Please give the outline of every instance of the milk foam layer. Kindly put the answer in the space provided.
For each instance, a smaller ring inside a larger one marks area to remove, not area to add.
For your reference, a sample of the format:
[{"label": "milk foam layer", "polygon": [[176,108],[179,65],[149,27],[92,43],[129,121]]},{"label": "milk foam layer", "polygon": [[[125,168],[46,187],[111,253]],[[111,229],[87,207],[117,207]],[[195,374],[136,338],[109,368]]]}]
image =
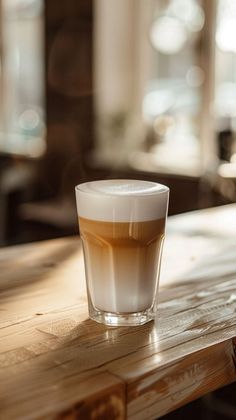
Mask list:
[{"label": "milk foam layer", "polygon": [[154,220],[165,217],[167,212],[169,188],[161,184],[147,181],[133,180],[104,180],[100,181],[95,181],[81,184],[76,187],[76,196],[78,216],[92,220],[102,221],[130,222]]}]

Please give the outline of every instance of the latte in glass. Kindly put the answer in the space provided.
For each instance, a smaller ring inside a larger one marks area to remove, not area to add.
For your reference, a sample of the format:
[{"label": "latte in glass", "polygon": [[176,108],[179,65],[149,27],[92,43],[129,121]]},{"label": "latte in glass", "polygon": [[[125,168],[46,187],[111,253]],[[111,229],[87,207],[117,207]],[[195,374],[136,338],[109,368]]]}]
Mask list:
[{"label": "latte in glass", "polygon": [[169,190],[166,186],[152,182],[135,180],[108,180],[104,181],[97,181],[81,184],[76,187],[76,194],[80,231],[83,245],[89,310],[90,317],[95,320],[110,325],[138,325],[147,322],[155,317],[161,257],[165,231],[165,225],[168,203]]}]

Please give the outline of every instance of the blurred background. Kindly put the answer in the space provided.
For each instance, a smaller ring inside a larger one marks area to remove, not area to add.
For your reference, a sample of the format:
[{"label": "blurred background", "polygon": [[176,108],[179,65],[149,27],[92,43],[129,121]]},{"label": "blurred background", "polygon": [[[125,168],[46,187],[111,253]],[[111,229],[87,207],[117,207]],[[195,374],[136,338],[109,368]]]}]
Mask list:
[{"label": "blurred background", "polygon": [[[171,188],[170,215],[192,210],[235,202],[236,198],[236,0],[67,0],[59,3],[54,0],[0,0],[0,246],[29,242],[74,234],[78,232],[74,193],[74,186],[78,183],[96,179],[121,178],[145,179],[166,184]],[[235,419],[235,388],[227,387],[167,416],[166,420],[194,417],[208,419]]]},{"label": "blurred background", "polygon": [[59,3],[52,0],[0,0],[0,246],[74,234],[78,233],[73,186],[81,182],[105,178],[140,178],[164,183],[171,187],[170,214],[234,202],[236,198],[236,2],[232,0],[69,0]]}]

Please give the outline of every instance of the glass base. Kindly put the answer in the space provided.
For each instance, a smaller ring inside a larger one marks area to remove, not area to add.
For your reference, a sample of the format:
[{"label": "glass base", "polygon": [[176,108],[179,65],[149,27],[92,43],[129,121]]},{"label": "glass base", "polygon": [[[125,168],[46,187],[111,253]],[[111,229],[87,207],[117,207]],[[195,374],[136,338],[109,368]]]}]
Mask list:
[{"label": "glass base", "polygon": [[114,313],[97,310],[93,308],[90,312],[90,318],[99,323],[102,323],[109,326],[135,326],[142,325],[153,320],[155,316],[152,310],[146,310],[141,312],[133,313]]}]

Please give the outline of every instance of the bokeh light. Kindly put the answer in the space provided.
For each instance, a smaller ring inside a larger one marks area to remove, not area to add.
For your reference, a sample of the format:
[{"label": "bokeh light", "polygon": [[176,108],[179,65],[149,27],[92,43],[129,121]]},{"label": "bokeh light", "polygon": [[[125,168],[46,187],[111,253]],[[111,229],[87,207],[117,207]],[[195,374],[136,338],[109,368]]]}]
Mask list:
[{"label": "bokeh light", "polygon": [[160,17],[155,21],[153,23],[150,30],[150,36],[151,42],[154,48],[160,52],[164,54],[176,54],[182,49],[185,44],[187,40],[187,32],[184,24],[177,19],[173,17],[164,16]]},{"label": "bokeh light", "polygon": [[186,81],[189,86],[194,88],[199,87],[203,84],[204,80],[204,73],[202,69],[198,66],[191,66],[188,70],[186,76]]}]

